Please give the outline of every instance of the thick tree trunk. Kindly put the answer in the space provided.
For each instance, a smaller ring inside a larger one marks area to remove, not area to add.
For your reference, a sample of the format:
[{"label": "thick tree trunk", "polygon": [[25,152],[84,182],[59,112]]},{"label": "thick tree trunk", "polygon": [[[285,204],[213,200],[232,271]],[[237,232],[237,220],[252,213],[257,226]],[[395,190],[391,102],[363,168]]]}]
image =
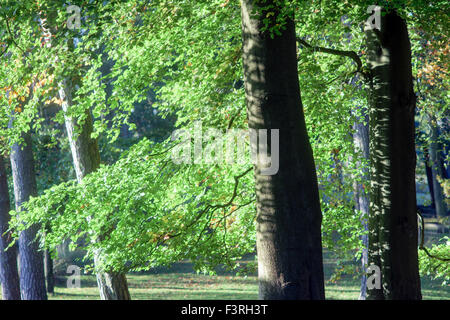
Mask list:
[{"label": "thick tree trunk", "polygon": [[9,216],[10,207],[10,203],[7,180],[5,165],[3,156],[0,154],[0,281],[2,288],[2,300],[20,300],[20,286],[17,262],[17,245],[15,244],[7,250],[5,249],[9,246],[11,239],[8,233],[5,234],[9,227],[10,215]]},{"label": "thick tree trunk", "polygon": [[[360,218],[364,231],[368,232],[369,202],[369,197],[367,188],[367,184],[360,184],[356,182],[354,184],[355,210],[360,214]],[[368,116],[366,113],[364,122],[355,122],[354,127],[355,132],[354,137],[354,144],[357,149],[361,150],[363,159],[369,161],[369,137]],[[364,234],[362,237],[362,241],[363,249],[362,247],[361,265],[363,270],[366,270],[368,262],[368,245],[369,243],[368,234]],[[361,283],[359,300],[366,300],[367,275],[364,272],[361,279]],[[363,181],[369,181],[368,172],[363,172]]]},{"label": "thick tree trunk", "polygon": [[[19,265],[21,296],[22,300],[46,300],[47,296],[45,282],[43,259],[42,253],[39,249],[39,245],[35,238],[39,229],[39,225],[34,225],[29,228],[21,232],[19,238]],[[32,147],[31,133],[23,133],[24,144],[14,144],[10,154],[14,187],[16,211],[20,212],[22,203],[28,201],[29,197],[37,195],[36,184],[36,180]]]},{"label": "thick tree trunk", "polygon": [[368,63],[372,76],[371,80],[369,121],[370,131],[370,173],[371,177],[369,229],[369,264],[375,264],[380,268],[382,287],[368,289],[368,299],[421,299],[420,279],[418,269],[418,241],[415,182],[415,167],[416,161],[414,115],[416,99],[413,89],[411,63],[411,52],[406,23],[396,12],[390,12],[381,17],[381,30],[366,28],[369,59]]},{"label": "thick tree trunk", "polygon": [[[93,121],[91,113],[88,109],[86,112],[86,118],[83,124],[79,135],[74,136],[77,126],[76,120],[68,116],[65,117],[65,122],[73,159],[74,166],[76,173],[77,179],[80,183],[86,175],[96,170],[100,165],[100,155],[97,140],[90,138],[93,131]],[[101,300],[131,300],[127,284],[126,275],[121,273],[109,272],[98,272],[96,276],[100,293]],[[59,91],[60,96],[63,101],[62,107],[64,112],[67,113],[69,107],[72,103],[71,91],[72,84],[66,81],[61,87]],[[94,263],[101,258],[102,253],[99,250],[95,255]]]},{"label": "thick tree trunk", "polygon": [[[257,242],[259,289],[260,299],[324,299],[324,282],[321,237],[321,214],[314,160],[305,125],[299,86],[296,49],[295,27],[292,20],[286,19],[286,29],[272,39],[267,32],[262,32],[263,23],[266,13],[260,13],[258,19],[252,15],[253,9],[261,10],[257,1],[242,0],[243,56],[244,76],[249,129],[279,129],[279,171],[273,175],[263,175],[265,168],[260,162],[255,165],[256,192],[257,198]],[[274,5],[275,18],[279,12],[273,1],[267,1],[263,6]],[[269,151],[274,143],[270,142],[268,147]]]}]

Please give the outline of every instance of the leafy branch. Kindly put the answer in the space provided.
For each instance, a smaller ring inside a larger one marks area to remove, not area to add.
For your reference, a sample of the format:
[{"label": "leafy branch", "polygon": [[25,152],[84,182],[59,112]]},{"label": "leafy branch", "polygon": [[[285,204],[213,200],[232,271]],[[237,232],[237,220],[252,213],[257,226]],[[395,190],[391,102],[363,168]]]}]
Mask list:
[{"label": "leafy branch", "polygon": [[450,258],[442,258],[435,255],[432,255],[424,245],[424,219],[420,212],[421,211],[417,211],[418,216],[419,215],[421,223],[421,240],[419,245],[419,249],[423,250],[427,255],[429,257],[433,259],[439,260],[445,262],[450,261]]},{"label": "leafy branch", "polygon": [[[24,56],[27,60],[28,58],[26,54],[25,50],[22,49],[14,39],[14,36],[12,32],[10,27],[8,18],[6,17],[5,16],[5,20],[8,33],[9,33],[11,42],[14,43],[17,48],[21,50],[24,55]],[[2,55],[5,53],[7,48],[6,48]]]}]

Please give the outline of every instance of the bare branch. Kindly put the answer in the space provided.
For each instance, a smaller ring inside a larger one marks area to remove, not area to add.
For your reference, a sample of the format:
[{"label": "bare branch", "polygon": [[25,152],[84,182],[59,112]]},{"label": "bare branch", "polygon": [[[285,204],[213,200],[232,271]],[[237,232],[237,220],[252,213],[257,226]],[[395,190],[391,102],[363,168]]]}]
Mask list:
[{"label": "bare branch", "polygon": [[335,49],[316,46],[313,46],[304,40],[299,37],[297,37],[297,41],[302,45],[307,48],[316,52],[320,52],[325,53],[341,56],[348,57],[352,59],[357,65],[357,70],[353,73],[358,73],[358,72],[364,75],[365,77],[365,75],[362,71],[362,62],[360,58],[356,52],[352,51],[341,50]]}]

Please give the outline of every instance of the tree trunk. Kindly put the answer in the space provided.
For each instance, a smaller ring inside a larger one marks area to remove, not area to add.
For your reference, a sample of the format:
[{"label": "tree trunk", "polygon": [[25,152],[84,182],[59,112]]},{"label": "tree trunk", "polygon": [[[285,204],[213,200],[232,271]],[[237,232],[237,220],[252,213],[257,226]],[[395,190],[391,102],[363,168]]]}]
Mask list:
[{"label": "tree trunk", "polygon": [[427,179],[427,182],[429,190],[431,201],[431,205],[434,210],[436,209],[435,201],[434,197],[433,180],[433,176],[431,167],[431,163],[430,156],[428,148],[425,148],[424,152],[425,160],[425,171]]},{"label": "tree trunk", "polygon": [[420,279],[418,268],[418,232],[416,207],[415,170],[416,161],[414,116],[416,99],[413,89],[411,63],[411,49],[405,21],[394,10],[381,17],[381,30],[366,28],[369,59],[368,63],[371,73],[370,104],[370,169],[371,181],[370,192],[369,239],[369,265],[374,264],[380,268],[382,286],[368,289],[368,299],[421,299]]},{"label": "tree trunk", "polygon": [[9,216],[10,207],[10,203],[7,180],[5,165],[3,156],[0,154],[0,281],[2,288],[2,300],[20,300],[20,286],[17,262],[17,245],[15,244],[7,250],[6,249],[10,243],[10,233],[5,234],[9,227],[10,215]]},{"label": "tree trunk", "polygon": [[[242,0],[243,57],[244,77],[249,129],[279,129],[279,171],[273,175],[264,175],[266,167],[259,162],[255,164],[255,172],[257,203],[257,242],[259,289],[259,298],[264,299],[324,299],[324,282],[321,237],[321,214],[314,160],[305,125],[298,78],[295,29],[293,21],[287,18],[285,31],[273,38],[262,29],[266,12],[261,12],[257,18],[252,15],[254,9],[261,11],[260,1]],[[274,19],[278,16],[280,9],[273,1],[267,1],[264,6],[274,5]],[[275,143],[271,141],[267,146],[270,151]]]},{"label": "tree trunk", "polygon": [[431,116],[430,117],[431,142],[429,148],[429,152],[431,164],[432,180],[432,185],[434,204],[435,204],[436,216],[439,218],[444,218],[447,213],[447,209],[444,196],[443,189],[439,181],[440,180],[444,179],[444,173],[442,169],[441,160],[441,156],[440,145],[438,141],[439,137],[438,130],[438,125],[435,117]]},{"label": "tree trunk", "polygon": [[[76,120],[66,115],[65,116],[65,123],[71,149],[72,156],[78,182],[81,182],[86,175],[96,170],[100,164],[100,155],[97,140],[90,138],[93,131],[93,120],[90,111],[86,109],[86,118],[78,136],[74,135],[78,126]],[[110,273],[107,272],[103,273],[97,273],[97,280],[100,293],[101,300],[130,300],[130,296],[128,291],[127,282],[125,274]],[[64,82],[60,84],[59,95],[62,101],[62,107],[65,115],[69,107],[73,104],[72,99],[72,92],[74,85],[68,78]],[[45,41],[48,47],[51,47],[51,37],[56,31],[47,26],[47,19],[45,14],[40,13],[40,22]],[[73,52],[74,48],[73,39],[68,39],[68,49]],[[101,252],[97,252],[94,260],[101,260]]]},{"label": "tree trunk", "polygon": [[[360,214],[360,218],[364,231],[367,232],[368,230],[369,202],[368,190],[366,184],[360,184],[356,182],[354,184],[355,210]],[[363,159],[369,161],[369,139],[368,114],[365,114],[364,122],[354,122],[354,144],[357,149],[361,150]],[[368,245],[369,243],[368,234],[364,234],[362,237],[362,241],[363,249],[362,247],[361,265],[363,270],[366,270],[368,262]],[[361,277],[361,283],[359,300],[365,300],[366,298],[367,277],[365,273]],[[363,181],[369,181],[368,173],[363,171]]]},{"label": "tree trunk", "polygon": [[54,294],[54,280],[53,263],[53,259],[52,259],[49,251],[45,249],[44,256],[44,267],[47,285],[47,292],[53,294]]},{"label": "tree trunk", "polygon": [[[29,228],[21,232],[19,238],[19,266],[21,297],[24,300],[47,300],[43,260],[42,252],[39,249],[39,245],[35,238],[39,229],[39,225],[34,225]],[[14,187],[16,211],[20,213],[22,203],[28,201],[29,197],[37,195],[36,182],[32,145],[31,134],[28,132],[23,134],[24,144],[14,144],[10,154]]]},{"label": "tree trunk", "polygon": [[[90,138],[93,131],[93,120],[90,111],[86,109],[86,118],[78,136],[74,136],[77,126],[76,120],[68,116],[65,117],[65,123],[71,149],[75,169],[78,182],[81,182],[86,175],[96,170],[100,165],[100,155],[97,140]],[[127,284],[126,275],[122,273],[108,272],[98,272],[96,276],[100,293],[101,300],[131,300]],[[72,98],[71,96],[72,84],[67,81],[61,86],[59,92],[60,96],[63,101],[62,107],[66,114],[69,106],[72,105]],[[94,264],[101,259],[102,253],[98,250],[95,255]]]},{"label": "tree trunk", "polygon": [[[103,272],[101,273],[97,273],[97,281],[100,292],[101,300],[131,300],[128,288],[127,280],[125,274],[114,272]],[[95,257],[96,261],[101,255],[100,254]]]}]

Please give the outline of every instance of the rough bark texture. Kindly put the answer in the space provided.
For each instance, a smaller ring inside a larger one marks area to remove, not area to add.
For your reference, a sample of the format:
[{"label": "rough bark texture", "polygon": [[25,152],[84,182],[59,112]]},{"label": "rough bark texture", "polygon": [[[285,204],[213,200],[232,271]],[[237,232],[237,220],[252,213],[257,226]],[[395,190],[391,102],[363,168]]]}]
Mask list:
[{"label": "rough bark texture", "polygon": [[381,30],[366,28],[369,59],[368,63],[371,71],[370,110],[370,170],[371,180],[369,230],[369,264],[375,264],[381,268],[382,288],[368,290],[368,299],[421,299],[420,279],[418,269],[418,241],[415,182],[415,166],[416,162],[414,116],[416,98],[413,91],[410,42],[405,21],[394,12],[390,12],[381,17]]},{"label": "rough bark texture", "polygon": [[[369,197],[367,183],[360,183],[354,182],[355,210],[360,213],[360,218],[364,231],[368,232],[369,202]],[[356,122],[354,125],[354,146],[361,151],[363,159],[369,161],[369,140],[368,113],[365,116],[364,122]],[[368,234],[362,235],[362,242],[363,246],[362,250],[361,263],[362,269],[365,270],[368,263],[368,245],[369,243]],[[361,279],[361,283],[359,300],[366,300],[367,275],[364,272]],[[363,176],[363,181],[369,181],[368,173],[364,171]]]},{"label": "rough bark texture", "polygon": [[7,233],[10,217],[9,213],[10,209],[10,203],[5,165],[3,156],[0,154],[0,281],[2,288],[2,300],[20,300],[20,286],[17,262],[17,245],[15,244],[7,250],[6,249],[10,243],[10,235]]},{"label": "rough bark texture", "polygon": [[[39,229],[39,225],[35,225],[21,232],[19,238],[19,266],[21,297],[24,300],[46,300],[47,296],[45,282],[43,259],[43,255],[39,248],[39,244],[34,240]],[[14,185],[16,211],[21,211],[21,205],[28,200],[30,196],[36,196],[37,194],[34,161],[32,150],[32,146],[31,133],[23,133],[24,144],[14,144],[10,155]]]},{"label": "rough bark texture", "polygon": [[[305,125],[299,87],[296,50],[295,27],[292,20],[287,20],[286,29],[282,31],[282,35],[271,38],[269,34],[261,31],[263,15],[256,19],[252,14],[252,10],[257,9],[260,2],[245,0],[242,4],[243,54],[244,77],[249,127],[253,129],[279,129],[279,172],[274,175],[261,175],[263,168],[261,164],[255,164],[255,171],[257,202],[257,242],[259,289],[259,298],[264,299],[324,299],[324,281],[322,259],[321,230],[321,214],[314,160]],[[264,5],[274,4],[271,0]]]},{"label": "rough bark texture", "polygon": [[[90,138],[93,131],[93,121],[91,113],[88,109],[86,112],[86,118],[81,128],[78,128],[76,120],[68,116],[65,117],[65,123],[71,149],[75,171],[77,179],[80,183],[86,175],[98,169],[100,165],[100,155],[97,140]],[[121,273],[107,272],[100,272],[96,274],[101,300],[131,300],[128,289],[126,275]],[[64,112],[67,113],[69,107],[72,103],[71,90],[72,84],[66,81],[62,86],[59,91],[60,96],[63,101],[62,107]],[[101,260],[101,252],[96,252],[94,262]]]}]

